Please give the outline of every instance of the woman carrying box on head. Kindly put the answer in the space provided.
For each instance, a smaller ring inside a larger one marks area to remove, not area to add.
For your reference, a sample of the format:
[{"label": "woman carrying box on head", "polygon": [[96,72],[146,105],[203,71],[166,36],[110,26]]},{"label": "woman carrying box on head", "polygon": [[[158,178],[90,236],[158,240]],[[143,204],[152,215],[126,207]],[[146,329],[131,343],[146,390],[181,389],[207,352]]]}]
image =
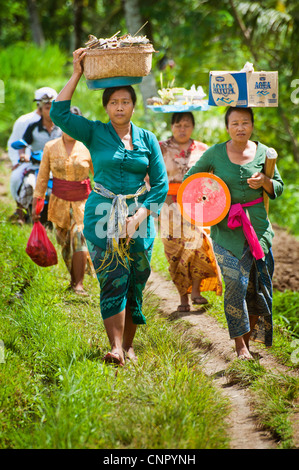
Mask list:
[{"label": "woman carrying box on head", "polygon": [[[82,47],[73,53],[73,73],[70,80],[59,94],[52,107],[51,114],[52,120],[65,132],[84,143],[90,152],[93,164],[95,185],[86,203],[84,218],[84,233],[100,285],[100,308],[112,350],[104,357],[105,361],[124,365],[125,357],[136,360],[133,343],[137,325],[147,323],[142,311],[142,300],[143,290],[150,273],[150,261],[155,233],[152,215],[159,214],[159,208],[165,200],[168,188],[167,175],[160,148],[156,137],[150,132],[135,126],[131,121],[136,99],[135,91],[131,86],[108,88],[104,91],[102,101],[110,120],[107,124],[97,121],[91,121],[81,116],[74,116],[70,111],[70,101],[83,72],[82,61],[87,51]],[[151,188],[148,192],[143,180],[148,172]]]},{"label": "woman carrying box on head", "polygon": [[[231,139],[226,142],[217,144],[208,149],[186,175],[185,178],[199,172],[212,172],[226,183],[230,191],[232,204],[229,214],[219,223],[211,228],[211,236],[213,240],[214,251],[225,282],[224,307],[227,320],[230,338],[235,340],[237,356],[242,359],[252,359],[249,349],[249,340],[253,339],[264,342],[266,346],[272,346],[272,279],[274,267],[274,263],[271,246],[274,234],[263,202],[263,194],[264,190],[272,200],[283,193],[283,182],[276,167],[272,180],[263,173],[266,155],[267,147],[259,142],[251,141],[254,122],[252,109],[248,108],[228,108],[225,118],[225,124]],[[247,210],[250,220],[245,216]],[[238,226],[241,219],[243,226]]]}]

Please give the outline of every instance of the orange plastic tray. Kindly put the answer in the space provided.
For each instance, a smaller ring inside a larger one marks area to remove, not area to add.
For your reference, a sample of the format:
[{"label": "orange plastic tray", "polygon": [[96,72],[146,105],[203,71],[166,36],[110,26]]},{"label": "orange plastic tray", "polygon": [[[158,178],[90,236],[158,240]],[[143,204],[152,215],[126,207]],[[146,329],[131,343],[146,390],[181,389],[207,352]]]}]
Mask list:
[{"label": "orange plastic tray", "polygon": [[193,224],[206,227],[215,225],[225,218],[230,208],[231,202],[231,198],[229,190],[227,186],[222,179],[211,173],[202,172],[189,176],[180,186],[177,195],[177,200],[183,217]]}]

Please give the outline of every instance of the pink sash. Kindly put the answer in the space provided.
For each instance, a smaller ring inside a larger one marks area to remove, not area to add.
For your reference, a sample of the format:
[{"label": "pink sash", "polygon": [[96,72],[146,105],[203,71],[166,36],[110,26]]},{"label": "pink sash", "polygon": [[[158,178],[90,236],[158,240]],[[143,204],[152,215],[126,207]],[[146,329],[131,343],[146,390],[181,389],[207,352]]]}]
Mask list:
[{"label": "pink sash", "polygon": [[263,196],[257,199],[248,203],[241,204],[239,203],[231,205],[229,213],[227,226],[232,230],[238,227],[242,226],[244,234],[248,242],[251,252],[255,259],[260,259],[264,257],[264,253],[254,229],[243,208],[243,207],[247,207],[263,202]]}]

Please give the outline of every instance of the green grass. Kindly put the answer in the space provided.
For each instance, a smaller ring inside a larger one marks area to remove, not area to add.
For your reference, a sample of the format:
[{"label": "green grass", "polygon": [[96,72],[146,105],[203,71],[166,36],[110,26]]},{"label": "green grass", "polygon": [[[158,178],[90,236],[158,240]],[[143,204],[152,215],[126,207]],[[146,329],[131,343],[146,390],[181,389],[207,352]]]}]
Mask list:
[{"label": "green grass", "polygon": [[[0,366],[1,382],[10,385],[1,391],[1,424],[0,439],[3,448],[70,448],[225,448],[228,443],[224,419],[228,412],[225,400],[221,398],[198,368],[197,364],[188,347],[163,319],[156,317],[156,300],[150,296],[145,301],[145,312],[148,319],[148,326],[138,331],[136,347],[140,362],[138,366],[128,365],[116,375],[115,368],[103,364],[102,357],[108,346],[99,315],[98,305],[91,305],[85,300],[80,301],[72,294],[65,294],[62,287],[57,287],[53,273],[49,271],[30,284],[22,300],[15,300],[14,307],[2,318],[1,333],[5,347],[5,363]],[[64,309],[65,304],[72,309]],[[93,294],[97,295],[95,285]]]},{"label": "green grass", "polygon": [[[139,359],[138,365],[128,364],[117,372],[115,367],[104,364],[102,358],[109,347],[99,310],[99,290],[97,280],[86,276],[85,285],[90,294],[88,299],[79,297],[66,289],[70,280],[58,249],[59,265],[48,268],[41,268],[35,265],[26,254],[24,249],[31,230],[31,226],[17,227],[6,222],[13,209],[13,204],[8,203],[0,216],[0,282],[1,286],[0,307],[1,314],[0,337],[4,345],[4,362],[0,363],[0,390],[0,447],[15,449],[203,449],[229,448],[229,441],[225,419],[229,412],[228,402],[213,387],[211,383],[202,373],[198,365],[198,357],[192,352],[192,348],[177,329],[156,314],[158,301],[150,292],[145,292],[144,311],[148,321],[147,326],[138,328],[136,338],[136,349]],[[49,235],[55,244],[54,235]]]},{"label": "green grass", "polygon": [[299,292],[295,292],[287,290],[283,292],[276,291],[274,296],[273,307],[275,314],[275,319],[278,325],[282,326],[285,329],[294,337],[299,338]]}]

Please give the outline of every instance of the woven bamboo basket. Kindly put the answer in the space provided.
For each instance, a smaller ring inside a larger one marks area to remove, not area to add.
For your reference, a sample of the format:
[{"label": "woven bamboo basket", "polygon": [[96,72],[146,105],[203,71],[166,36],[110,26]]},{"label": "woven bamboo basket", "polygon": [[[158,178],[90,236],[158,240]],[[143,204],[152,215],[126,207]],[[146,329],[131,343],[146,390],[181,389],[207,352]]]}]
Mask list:
[{"label": "woven bamboo basket", "polygon": [[152,45],[148,43],[148,45],[126,47],[111,49],[94,49],[88,50],[84,59],[84,75],[87,80],[93,80],[105,78],[125,76],[132,77],[140,77],[148,75],[150,73],[152,64],[152,53],[155,52]]}]

